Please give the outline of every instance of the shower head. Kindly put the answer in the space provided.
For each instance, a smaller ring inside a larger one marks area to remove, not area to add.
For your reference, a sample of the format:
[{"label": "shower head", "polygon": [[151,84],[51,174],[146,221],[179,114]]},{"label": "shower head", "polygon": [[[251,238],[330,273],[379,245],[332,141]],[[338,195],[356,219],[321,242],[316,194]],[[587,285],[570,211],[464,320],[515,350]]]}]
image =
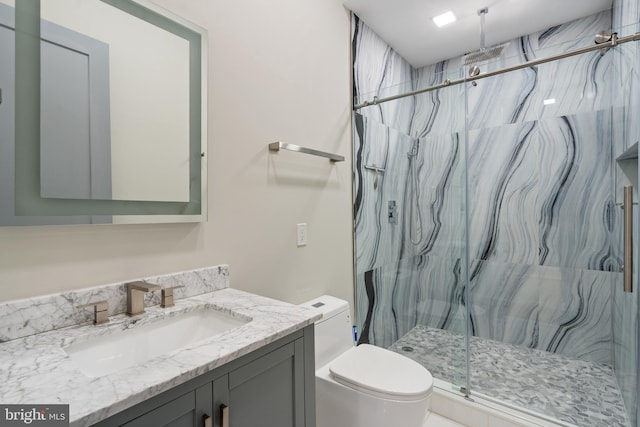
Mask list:
[{"label": "shower head", "polygon": [[[495,58],[501,55],[502,52],[508,44],[499,45],[488,48],[485,47],[485,17],[489,11],[488,6],[478,10],[478,14],[480,17],[480,49],[474,52],[468,53],[464,56],[464,65],[469,65]],[[471,70],[476,67],[472,67],[469,72],[471,76]]]},{"label": "shower head", "polygon": [[470,65],[481,62],[493,59],[498,57],[502,54],[503,50],[507,47],[509,43],[504,44],[495,46],[488,48],[482,49],[472,52],[465,54],[464,59],[464,65]]}]

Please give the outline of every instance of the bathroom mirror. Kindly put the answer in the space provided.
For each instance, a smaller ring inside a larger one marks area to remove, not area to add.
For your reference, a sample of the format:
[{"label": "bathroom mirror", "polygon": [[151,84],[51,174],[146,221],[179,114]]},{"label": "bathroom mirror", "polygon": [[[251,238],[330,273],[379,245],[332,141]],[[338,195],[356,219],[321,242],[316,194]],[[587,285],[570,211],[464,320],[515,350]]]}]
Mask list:
[{"label": "bathroom mirror", "polygon": [[[204,92],[206,32],[150,3],[136,0],[57,0],[53,2],[0,0],[0,34],[15,39],[12,45],[15,75],[6,77],[6,68],[0,69],[0,85],[5,96],[0,106],[0,122],[15,124],[15,134],[0,133],[2,145],[13,145],[0,153],[0,198],[0,224],[6,225],[93,223],[196,222],[206,218],[206,141]],[[16,111],[7,112],[13,104]]]}]

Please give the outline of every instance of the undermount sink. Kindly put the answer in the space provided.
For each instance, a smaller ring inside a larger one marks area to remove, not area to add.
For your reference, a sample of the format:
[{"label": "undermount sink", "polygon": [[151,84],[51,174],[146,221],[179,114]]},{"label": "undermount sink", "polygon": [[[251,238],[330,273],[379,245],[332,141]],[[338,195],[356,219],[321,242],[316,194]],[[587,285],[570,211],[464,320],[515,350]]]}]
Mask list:
[{"label": "undermount sink", "polygon": [[90,377],[101,377],[136,365],[145,363],[155,357],[166,354],[246,324],[249,320],[235,318],[214,309],[203,309],[163,319],[123,331],[97,337],[73,344],[64,349],[81,372]]}]

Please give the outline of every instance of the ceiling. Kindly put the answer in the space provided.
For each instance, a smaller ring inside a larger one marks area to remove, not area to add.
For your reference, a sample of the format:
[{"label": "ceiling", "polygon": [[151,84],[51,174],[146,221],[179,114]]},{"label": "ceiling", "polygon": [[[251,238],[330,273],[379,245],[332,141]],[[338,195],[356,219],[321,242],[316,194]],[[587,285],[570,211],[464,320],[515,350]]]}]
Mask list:
[{"label": "ceiling", "polygon": [[[343,4],[358,15],[363,21],[403,57],[415,67],[420,67],[465,54],[480,48],[480,18],[477,11],[484,7],[488,7],[485,23],[486,47],[502,43],[525,34],[529,34],[610,8],[613,0],[343,0]],[[441,28],[436,27],[432,20],[433,17],[450,10],[456,15],[457,21]]]}]

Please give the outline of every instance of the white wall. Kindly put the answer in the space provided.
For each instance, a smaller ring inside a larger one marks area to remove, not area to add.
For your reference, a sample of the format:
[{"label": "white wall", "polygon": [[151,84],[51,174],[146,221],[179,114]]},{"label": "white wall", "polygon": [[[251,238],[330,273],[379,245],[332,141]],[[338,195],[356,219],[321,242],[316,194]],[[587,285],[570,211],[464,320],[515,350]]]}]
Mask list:
[{"label": "white wall", "polygon": [[[209,222],[202,224],[75,226],[57,227],[0,227],[0,301],[223,263],[231,264],[231,286],[296,303],[327,292],[352,301],[353,285],[352,243],[350,81],[350,17],[338,0],[305,2],[297,0],[252,1],[155,0],[159,4],[209,30]],[[333,165],[326,160],[291,152],[269,153],[266,144],[279,140],[345,155],[347,161]],[[308,247],[296,248],[295,223],[308,222]]]}]

